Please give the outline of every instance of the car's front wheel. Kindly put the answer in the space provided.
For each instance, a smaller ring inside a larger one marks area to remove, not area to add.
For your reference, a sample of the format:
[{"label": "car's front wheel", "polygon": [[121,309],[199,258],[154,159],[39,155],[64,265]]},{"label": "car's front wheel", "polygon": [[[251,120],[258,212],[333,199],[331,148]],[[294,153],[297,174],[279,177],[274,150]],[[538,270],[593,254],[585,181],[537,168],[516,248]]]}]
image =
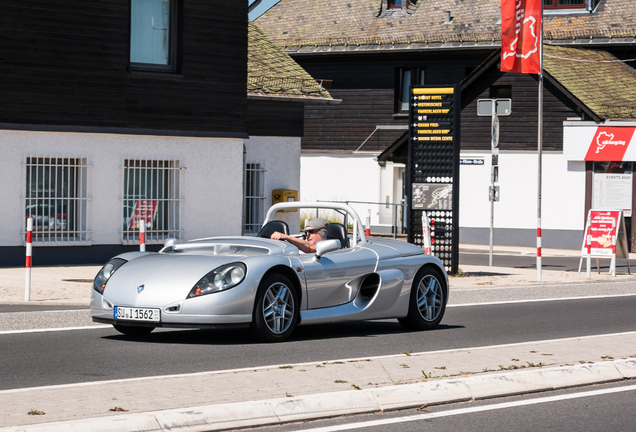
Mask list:
[{"label": "car's front wheel", "polygon": [[424,268],[419,271],[414,279],[410,295],[408,316],[398,319],[399,323],[408,330],[429,330],[437,327],[444,315],[447,300],[448,290],[445,280],[437,270],[430,268]]},{"label": "car's front wheel", "polygon": [[131,326],[117,325],[112,326],[119,332],[127,336],[145,336],[151,333],[154,329],[154,327]]},{"label": "car's front wheel", "polygon": [[264,277],[260,284],[257,292],[254,310],[254,320],[252,325],[255,336],[263,341],[272,342],[278,342],[286,340],[292,333],[298,321],[298,299],[292,283],[285,275],[273,273]]}]

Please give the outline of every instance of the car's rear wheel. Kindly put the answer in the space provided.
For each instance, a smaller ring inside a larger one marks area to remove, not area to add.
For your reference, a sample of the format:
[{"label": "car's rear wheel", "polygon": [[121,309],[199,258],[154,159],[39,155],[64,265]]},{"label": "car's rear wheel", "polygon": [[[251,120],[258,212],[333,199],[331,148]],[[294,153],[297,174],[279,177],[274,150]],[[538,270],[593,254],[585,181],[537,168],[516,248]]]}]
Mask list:
[{"label": "car's rear wheel", "polygon": [[259,286],[256,298],[254,310],[254,320],[252,326],[255,336],[261,340],[269,342],[278,342],[286,340],[292,333],[298,321],[298,303],[297,296],[292,283],[287,277],[281,274],[272,273],[264,277]]},{"label": "car's rear wheel", "polygon": [[114,329],[127,336],[145,336],[149,334],[153,331],[155,327],[130,326],[118,325],[113,325]]},{"label": "car's rear wheel", "polygon": [[398,319],[401,325],[409,330],[429,330],[437,327],[444,315],[447,300],[448,290],[445,280],[438,271],[432,268],[422,268],[416,275],[414,279],[410,295],[408,316]]}]

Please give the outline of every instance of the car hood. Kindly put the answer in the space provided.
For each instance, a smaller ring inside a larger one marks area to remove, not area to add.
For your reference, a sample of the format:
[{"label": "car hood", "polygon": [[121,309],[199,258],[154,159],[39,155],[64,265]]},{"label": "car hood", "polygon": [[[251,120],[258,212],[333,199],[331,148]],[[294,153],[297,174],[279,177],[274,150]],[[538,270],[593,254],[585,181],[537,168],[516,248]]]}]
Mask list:
[{"label": "car hood", "polygon": [[164,306],[173,302],[183,301],[194,285],[210,271],[226,263],[241,261],[242,257],[235,254],[213,256],[169,254],[148,254],[129,261],[118,269],[111,277],[107,283],[103,295],[115,305],[157,307]]}]

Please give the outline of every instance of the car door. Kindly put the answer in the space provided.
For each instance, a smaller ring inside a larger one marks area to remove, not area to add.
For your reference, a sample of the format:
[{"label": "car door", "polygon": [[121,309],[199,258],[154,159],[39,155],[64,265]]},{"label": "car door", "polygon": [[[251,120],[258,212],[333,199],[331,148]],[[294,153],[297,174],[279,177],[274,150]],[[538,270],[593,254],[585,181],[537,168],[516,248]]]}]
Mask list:
[{"label": "car door", "polygon": [[358,285],[361,276],[374,272],[377,264],[377,254],[371,250],[360,246],[356,246],[352,248],[341,249],[327,253],[317,260],[313,254],[300,255],[300,259],[303,264],[307,287],[307,293],[308,309],[317,309],[340,305],[352,301],[357,293]]}]

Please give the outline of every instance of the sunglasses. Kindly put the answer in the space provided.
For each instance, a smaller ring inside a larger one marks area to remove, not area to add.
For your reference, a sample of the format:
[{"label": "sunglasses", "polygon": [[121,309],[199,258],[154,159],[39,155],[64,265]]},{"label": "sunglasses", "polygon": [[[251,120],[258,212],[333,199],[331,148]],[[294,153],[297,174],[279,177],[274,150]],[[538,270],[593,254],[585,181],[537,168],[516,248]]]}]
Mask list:
[{"label": "sunglasses", "polygon": [[309,235],[317,233],[323,230],[317,230],[314,228],[306,228],[304,231],[305,235]]}]

